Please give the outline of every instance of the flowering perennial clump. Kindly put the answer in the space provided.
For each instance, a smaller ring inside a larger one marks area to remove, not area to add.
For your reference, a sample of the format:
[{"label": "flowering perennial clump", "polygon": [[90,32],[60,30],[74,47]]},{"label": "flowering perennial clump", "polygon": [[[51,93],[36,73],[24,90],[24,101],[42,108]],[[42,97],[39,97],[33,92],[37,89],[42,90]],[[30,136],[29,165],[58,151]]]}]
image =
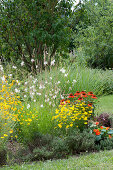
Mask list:
[{"label": "flowering perennial clump", "polygon": [[93,105],[93,101],[90,99],[96,99],[97,97],[91,92],[86,93],[85,91],[80,92],[78,91],[73,95],[71,92],[68,96],[66,100],[64,100],[64,99],[60,101],[60,104],[58,109],[56,109],[56,114],[52,119],[56,120],[57,123],[59,128],[61,128],[63,127],[67,129],[70,127],[77,126],[75,127],[82,128],[88,124],[88,120],[93,116],[93,109],[94,109]]},{"label": "flowering perennial clump", "polygon": [[[26,125],[30,125],[30,124],[35,117],[36,120],[36,116],[33,115],[32,112],[28,113],[25,112],[21,102],[20,100],[20,96],[16,95],[15,91],[12,89],[14,89],[13,86],[15,86],[17,82],[14,80],[11,81],[13,82],[8,83],[7,79],[6,81],[6,77],[5,75],[3,80],[2,78],[2,81],[0,85],[0,139],[5,139],[5,138],[10,136],[11,137],[16,137],[17,139],[17,135],[18,134],[14,133],[14,127],[15,127],[17,123],[21,125],[23,124]],[[16,130],[18,130],[17,128]]]},{"label": "flowering perennial clump", "polygon": [[92,132],[96,135],[96,140],[98,141],[102,139],[109,138],[111,139],[113,135],[113,131],[112,128],[103,126],[100,125],[99,122],[96,122],[96,125],[95,130],[94,128]]}]

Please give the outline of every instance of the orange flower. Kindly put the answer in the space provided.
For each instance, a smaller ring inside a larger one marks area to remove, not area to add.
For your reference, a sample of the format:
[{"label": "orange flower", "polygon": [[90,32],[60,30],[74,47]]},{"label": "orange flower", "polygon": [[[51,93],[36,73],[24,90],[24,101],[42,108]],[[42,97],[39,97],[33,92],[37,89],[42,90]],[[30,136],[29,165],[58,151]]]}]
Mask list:
[{"label": "orange flower", "polygon": [[97,132],[98,129],[94,129],[93,132]]},{"label": "orange flower", "polygon": [[74,98],[73,94],[71,92],[68,97],[69,98]]},{"label": "orange flower", "polygon": [[79,97],[80,93],[79,91],[75,91],[77,92],[73,95],[78,95]]},{"label": "orange flower", "polygon": [[110,134],[109,136],[110,140],[112,137]]},{"label": "orange flower", "polygon": [[80,101],[84,99],[81,97],[79,97],[78,100],[80,100]]},{"label": "orange flower", "polygon": [[103,126],[100,126],[101,129],[103,129]]},{"label": "orange flower", "polygon": [[93,131],[96,133],[97,132],[99,132],[99,129],[94,129]]},{"label": "orange flower", "polygon": [[96,95],[92,95],[92,97],[90,98],[97,99]]},{"label": "orange flower", "polygon": [[97,130],[96,135],[100,135],[100,132],[98,131]]},{"label": "orange flower", "polygon": [[106,130],[110,129],[108,128],[110,127],[106,127]]},{"label": "orange flower", "polygon": [[99,122],[96,122],[96,125],[99,125]]},{"label": "orange flower", "polygon": [[92,96],[93,94],[94,93],[90,91],[89,93],[88,91],[88,95]]}]

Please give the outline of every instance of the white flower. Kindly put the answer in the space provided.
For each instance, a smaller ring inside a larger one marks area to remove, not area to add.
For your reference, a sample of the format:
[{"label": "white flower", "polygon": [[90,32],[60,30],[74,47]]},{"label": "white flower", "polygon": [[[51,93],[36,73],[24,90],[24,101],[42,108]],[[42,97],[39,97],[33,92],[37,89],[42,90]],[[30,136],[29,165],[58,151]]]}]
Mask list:
[{"label": "white flower", "polygon": [[48,97],[47,102],[49,102],[49,98]]},{"label": "white flower", "polygon": [[59,70],[63,73],[64,73],[67,71],[63,68]]},{"label": "white flower", "polygon": [[61,99],[65,99],[64,98],[61,94]]},{"label": "white flower", "polygon": [[19,91],[16,87],[15,90],[15,92],[18,93],[20,92],[20,89]]},{"label": "white flower", "polygon": [[69,90],[72,90],[71,86],[70,88],[69,86]]},{"label": "white flower", "polygon": [[28,110],[30,108],[30,104],[28,104],[27,107]]},{"label": "white flower", "polygon": [[43,106],[43,104],[39,106],[42,108]]},{"label": "white flower", "polygon": [[24,95],[24,99],[25,98],[28,96]]},{"label": "white flower", "polygon": [[59,93],[57,92],[59,91],[55,91],[55,94]]},{"label": "white flower", "polygon": [[55,60],[51,61],[51,66],[54,65],[55,65]]},{"label": "white flower", "polygon": [[40,85],[39,88],[40,89],[44,89],[46,87],[44,85]]},{"label": "white flower", "polygon": [[63,76],[65,77],[69,76],[68,75],[68,73]]},{"label": "white flower", "polygon": [[35,98],[34,101],[35,102],[36,102]]},{"label": "white flower", "polygon": [[36,79],[32,82],[35,84],[38,80]]},{"label": "white flower", "polygon": [[46,61],[45,60],[44,65],[47,65],[49,63]]},{"label": "white flower", "polygon": [[33,92],[31,92],[30,95],[33,96],[36,94]]},{"label": "white flower", "polygon": [[57,84],[60,84],[60,81],[58,81]]},{"label": "white flower", "polygon": [[46,84],[49,82],[45,81],[45,85]]},{"label": "white flower", "polygon": [[4,66],[0,65],[0,70],[3,71],[3,67]]},{"label": "white flower", "polygon": [[47,98],[47,95],[44,96]]},{"label": "white flower", "polygon": [[25,82],[25,85],[29,84],[27,83],[29,82]]},{"label": "white flower", "polygon": [[20,83],[17,79],[16,81],[19,86],[20,84]]},{"label": "white flower", "polygon": [[12,74],[8,74],[9,77],[12,77]]},{"label": "white flower", "polygon": [[52,80],[52,77],[49,78]]},{"label": "white flower", "polygon": [[5,82],[5,76],[4,76],[0,78],[3,80],[1,81]]},{"label": "white flower", "polygon": [[42,96],[40,95],[42,94],[37,92],[37,95]]},{"label": "white flower", "polygon": [[23,90],[26,92],[29,90],[26,88]]},{"label": "white flower", "polygon": [[36,65],[36,70],[38,67],[38,65]]},{"label": "white flower", "polygon": [[73,83],[76,83],[78,81],[74,80],[73,79]]},{"label": "white flower", "polygon": [[53,102],[49,102],[49,105],[53,104],[51,103]]},{"label": "white flower", "polygon": [[24,66],[24,61],[22,61],[21,64],[21,66]]},{"label": "white flower", "polygon": [[58,96],[54,95],[56,96],[53,96],[53,100],[54,99]]},{"label": "white flower", "polygon": [[18,68],[16,66],[12,66],[13,70],[14,69]]},{"label": "white flower", "polygon": [[36,60],[32,59],[31,58],[31,62],[34,62]]}]

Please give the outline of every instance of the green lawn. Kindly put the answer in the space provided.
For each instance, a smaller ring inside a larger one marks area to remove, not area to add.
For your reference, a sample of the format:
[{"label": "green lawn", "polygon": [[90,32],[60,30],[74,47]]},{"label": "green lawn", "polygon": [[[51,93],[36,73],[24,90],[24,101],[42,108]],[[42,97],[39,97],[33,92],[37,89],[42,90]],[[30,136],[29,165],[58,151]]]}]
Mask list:
[{"label": "green lawn", "polygon": [[113,115],[113,95],[108,95],[110,96],[103,96],[98,99],[99,101],[97,107],[95,111],[95,113],[100,113],[98,114],[105,113],[112,113]]},{"label": "green lawn", "polygon": [[9,167],[1,168],[1,170],[34,170],[69,170],[79,170],[83,169],[88,170],[86,169],[93,170],[105,170],[107,169],[112,170],[113,168],[113,150],[109,151],[105,151],[97,153],[91,153],[87,155],[83,155],[78,157],[76,156],[71,157],[68,159],[59,160],[53,161],[40,162],[29,164],[23,164],[20,166],[17,165]]}]

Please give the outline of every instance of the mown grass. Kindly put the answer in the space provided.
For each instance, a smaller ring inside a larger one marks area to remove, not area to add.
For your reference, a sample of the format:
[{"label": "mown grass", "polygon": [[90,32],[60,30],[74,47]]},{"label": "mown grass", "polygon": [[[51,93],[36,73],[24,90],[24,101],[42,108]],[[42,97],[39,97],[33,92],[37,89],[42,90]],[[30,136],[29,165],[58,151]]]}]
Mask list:
[{"label": "mown grass", "polygon": [[107,96],[102,96],[98,98],[98,102],[99,101],[96,108],[95,112],[96,114],[107,113],[113,114],[113,95],[109,95]]},{"label": "mown grass", "polygon": [[113,169],[113,150],[109,151],[105,151],[97,153],[91,153],[87,155],[88,154],[86,154],[79,156],[75,156],[71,157],[68,159],[56,160],[52,161],[40,162],[34,162],[30,164],[23,164],[19,166],[19,165],[12,166],[8,167],[1,168],[1,170],[10,170],[8,169],[17,170],[27,170],[25,169],[32,170],[65,170],[80,170],[80,169],[99,170],[101,169],[104,170],[108,169],[111,170]]}]

